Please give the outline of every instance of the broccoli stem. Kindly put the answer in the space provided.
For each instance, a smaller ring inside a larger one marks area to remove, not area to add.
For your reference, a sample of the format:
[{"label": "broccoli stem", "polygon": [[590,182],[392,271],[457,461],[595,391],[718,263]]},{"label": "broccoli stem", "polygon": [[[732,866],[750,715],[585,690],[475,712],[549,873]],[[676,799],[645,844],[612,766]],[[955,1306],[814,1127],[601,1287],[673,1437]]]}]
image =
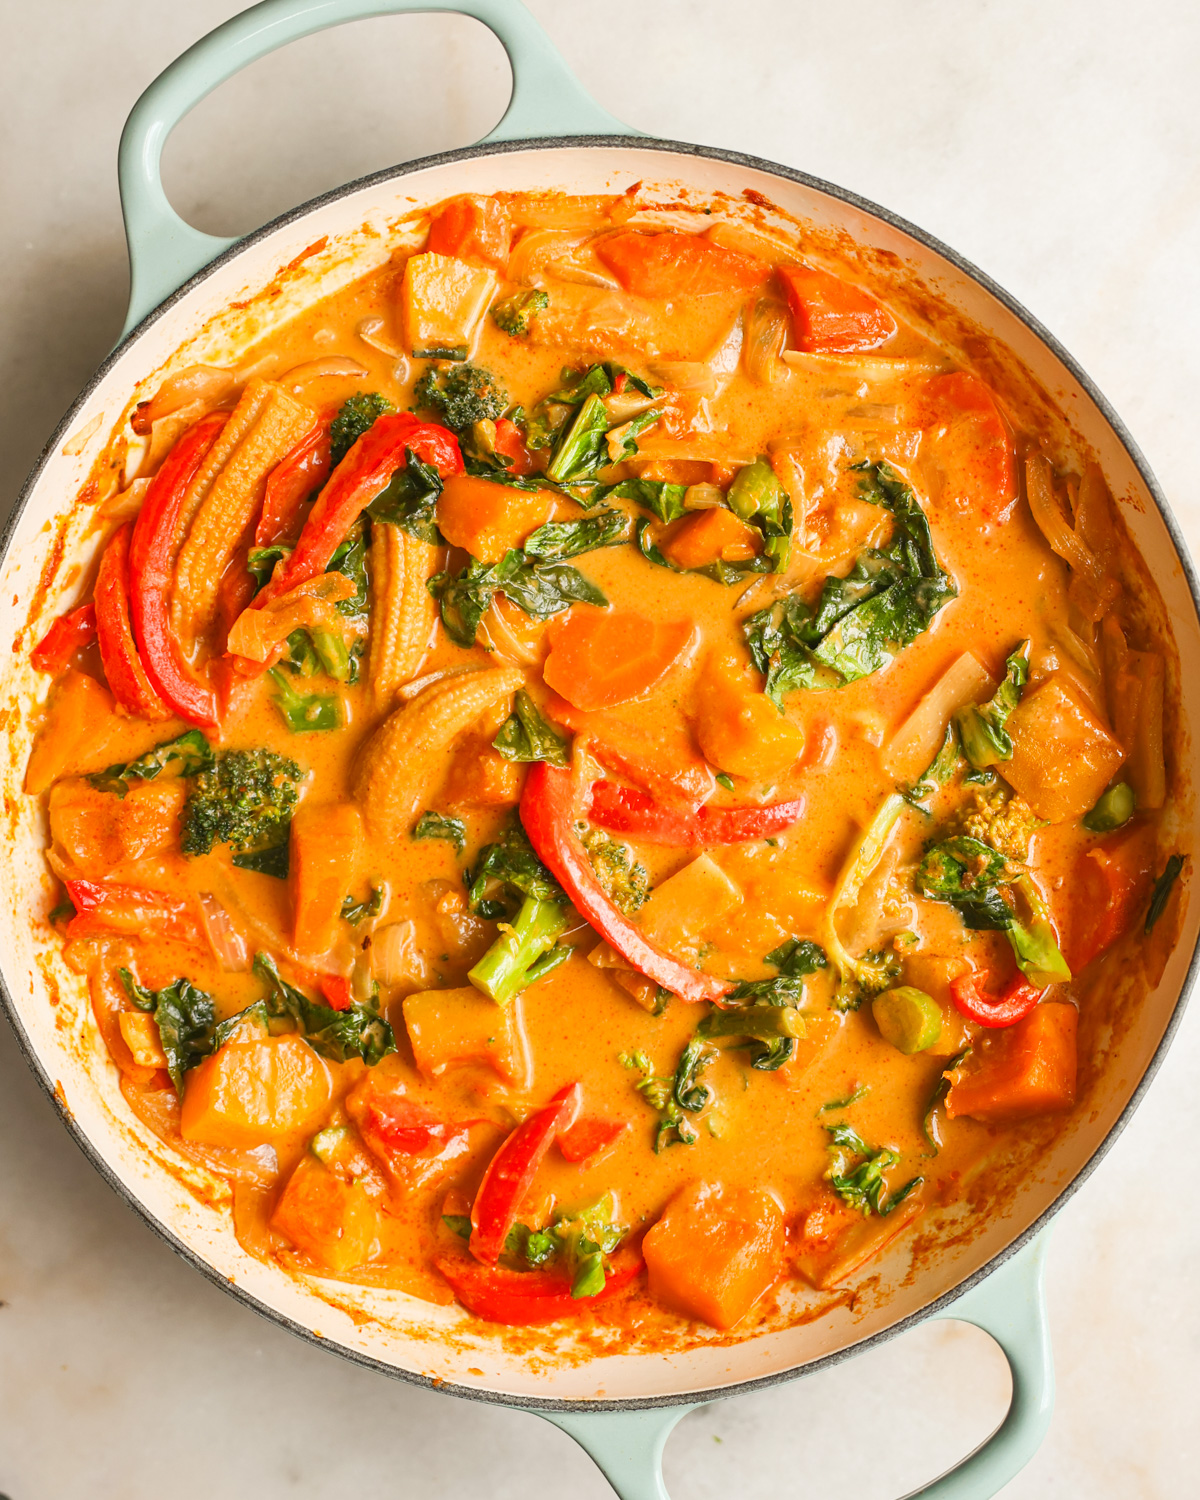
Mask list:
[{"label": "broccoli stem", "polygon": [[505,925],[497,939],[469,973],[468,978],[473,985],[502,1005],[506,1005],[519,993],[570,955],[570,948],[561,949],[562,957],[550,954],[558,938],[568,925],[565,909],[558,903],[527,895],[514,923]]}]

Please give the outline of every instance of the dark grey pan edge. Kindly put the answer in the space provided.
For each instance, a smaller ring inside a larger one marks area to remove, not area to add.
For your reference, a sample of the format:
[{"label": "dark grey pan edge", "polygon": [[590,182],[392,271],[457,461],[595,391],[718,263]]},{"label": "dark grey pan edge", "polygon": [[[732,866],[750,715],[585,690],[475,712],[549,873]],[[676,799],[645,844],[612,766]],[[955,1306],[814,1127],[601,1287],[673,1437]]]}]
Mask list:
[{"label": "dark grey pan edge", "polygon": [[[79,1148],[103,1178],[172,1250],[219,1288],[261,1316],[307,1342],[386,1376],[444,1394],[536,1412],[603,1412],[697,1404],[756,1391],[829,1368],[901,1334],[934,1315],[951,1311],[953,1304],[1026,1245],[1076,1193],[1108,1153],[1143,1098],[1178,1030],[1188,1000],[1200,974],[1200,943],[1198,939],[1181,990],[1159,1045],[1123,1110],[1090,1157],[1044,1212],[979,1269],[923,1308],[869,1336],[805,1364],[727,1386],[655,1397],[592,1401],[529,1397],[468,1387],[401,1369],[306,1329],[229,1280],[181,1241],[119,1180],[56,1093],[27,1036],[8,988],[0,977],[0,997],[26,1061]],[[230,247],[152,311],[104,361],[50,436],[26,482],[0,535],[0,565],[6,557],[11,538],[50,455],[70,430],[77,411],[127,348],[193,289],[245,249],[314,210],[360,190],[391,182],[425,169],[486,156],[534,150],[627,147],[706,158],[762,172],[810,188],[856,208],[924,244],[986,290],[1044,343],[1091,399],[1126,450],[1152,496],[1173,543],[1200,622],[1200,586],[1182,532],[1145,457],[1110,403],[1054,335],[995,281],[934,236],[873,202],[812,175],[743,153],[647,137],[580,136],[491,143],[433,155],[356,180],[286,212]]]}]

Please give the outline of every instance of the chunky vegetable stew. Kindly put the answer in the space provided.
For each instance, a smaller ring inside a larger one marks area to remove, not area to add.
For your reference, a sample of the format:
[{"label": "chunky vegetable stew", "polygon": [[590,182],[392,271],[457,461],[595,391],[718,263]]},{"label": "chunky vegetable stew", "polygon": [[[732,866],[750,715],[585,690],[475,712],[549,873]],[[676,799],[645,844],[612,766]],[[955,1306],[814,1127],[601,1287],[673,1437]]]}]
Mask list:
[{"label": "chunky vegetable stew", "polygon": [[39,631],[32,664],[52,681],[25,788],[45,803],[58,900],[50,912],[134,1113],[160,1137],[231,1182],[235,1230],[247,1250],[301,1275],[400,1288],[498,1325],[614,1320],[751,1330],[787,1287],[837,1288],[914,1226],[1000,1193],[1005,1167],[1033,1163],[1085,1095],[1117,997],[1156,981],[1174,934],[1185,862],[1171,840],[1175,658],[1154,592],[1096,463],[1007,392],[995,365],[966,365],[888,282],[784,232],[706,209],[647,208],[637,188],[610,200],[511,195],[444,202],[375,270],[261,341],[238,367],[177,368],[126,416],[90,486],[100,551],[75,608]]}]

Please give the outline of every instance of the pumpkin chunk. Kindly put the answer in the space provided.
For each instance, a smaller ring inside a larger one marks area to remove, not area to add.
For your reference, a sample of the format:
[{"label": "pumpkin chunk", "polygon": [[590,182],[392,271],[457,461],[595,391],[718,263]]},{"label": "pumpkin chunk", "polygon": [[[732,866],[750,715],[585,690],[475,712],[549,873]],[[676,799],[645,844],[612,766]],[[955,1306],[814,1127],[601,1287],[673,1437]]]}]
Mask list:
[{"label": "pumpkin chunk", "polygon": [[293,905],[295,946],[300,952],[317,956],[326,952],[334,942],[343,899],[354,884],[362,846],[362,819],[356,807],[346,804],[311,805],[304,802],[291,820],[289,882]]},{"label": "pumpkin chunk", "polygon": [[409,995],[403,1002],[403,1015],[417,1068],[428,1077],[437,1077],[452,1066],[473,1065],[489,1067],[506,1081],[514,1083],[524,1080],[528,1067],[519,998],[503,1008],[472,986],[456,989],[430,990]]},{"label": "pumpkin chunk", "polygon": [[329,1070],[319,1056],[299,1037],[292,1035],[273,1037],[244,1030],[187,1073],[179,1127],[184,1139],[219,1147],[252,1148],[278,1139],[302,1135],[315,1129],[329,1104],[331,1089]]},{"label": "pumpkin chunk", "polygon": [[757,691],[733,658],[711,657],[696,689],[694,728],[700,746],[710,763],[728,773],[750,779],[773,780],[789,771],[804,749],[804,736],[801,729],[780,713],[763,692]]},{"label": "pumpkin chunk", "polygon": [[965,1115],[985,1123],[1007,1123],[1044,1114],[1065,1112],[1074,1105],[1076,1084],[1076,1039],[1078,1015],[1073,1005],[1057,1002],[1042,1002],[1016,1024],[985,1039],[969,1060],[949,1075],[952,1085],[946,1097],[946,1111],[949,1118]]},{"label": "pumpkin chunk", "polygon": [[1079,700],[1061,674],[1055,674],[1026,696],[1008,718],[1007,729],[1013,743],[1012,759],[999,766],[1004,777],[1026,801],[1038,817],[1054,823],[1076,820],[1092,807],[1124,759],[1124,751],[1092,711]]},{"label": "pumpkin chunk", "polygon": [[737,1324],[778,1279],[784,1240],[783,1216],[773,1197],[765,1191],[699,1182],[682,1188],[644,1239],[643,1248],[652,1296],[677,1312],[722,1330]]},{"label": "pumpkin chunk", "polygon": [[509,550],[520,547],[529,535],[549,519],[553,502],[546,490],[525,491],[466,474],[450,476],[437,500],[437,523],[442,534],[451,545],[460,547],[485,563],[498,563]]},{"label": "pumpkin chunk", "polygon": [[293,1172],[272,1217],[272,1226],[287,1237],[301,1254],[336,1274],[345,1274],[369,1258],[378,1237],[377,1212],[360,1181],[345,1181],[311,1155],[304,1156]]}]

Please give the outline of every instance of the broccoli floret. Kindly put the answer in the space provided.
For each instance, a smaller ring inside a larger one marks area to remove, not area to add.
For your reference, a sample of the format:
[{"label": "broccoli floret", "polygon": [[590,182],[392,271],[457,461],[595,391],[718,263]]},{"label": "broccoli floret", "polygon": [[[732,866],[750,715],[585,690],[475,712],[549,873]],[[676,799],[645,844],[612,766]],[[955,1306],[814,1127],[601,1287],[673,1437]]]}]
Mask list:
[{"label": "broccoli floret", "polygon": [[500,300],[491,308],[492,318],[501,330],[515,337],[525,336],[529,331],[532,318],[549,305],[549,296],[544,290],[530,289]]},{"label": "broccoli floret", "polygon": [[395,410],[394,404],[379,392],[366,392],[353,395],[341,406],[330,428],[331,466],[336,466],[354,444],[374,423],[380,416]]},{"label": "broccoli floret", "polygon": [[472,984],[502,1005],[507,1005],[516,995],[566,961],[573,951],[569,946],[558,944],[558,939],[568,926],[566,908],[557,902],[526,896],[514,923],[504,923],[500,935],[467,976]]},{"label": "broccoli floret", "polygon": [[1011,860],[1024,861],[1027,857],[1030,838],[1033,832],[1045,825],[1044,820],[1038,819],[1023,799],[998,786],[992,789],[972,788],[972,804],[964,810],[961,821],[961,831],[968,836],[977,839]]},{"label": "broccoli floret", "polygon": [[446,426],[457,432],[464,432],[479,421],[497,419],[508,406],[507,394],[494,375],[484,369],[468,364],[453,364],[448,366],[430,366],[415,386],[414,397],[417,405],[437,412]]},{"label": "broccoli floret", "polygon": [[610,838],[600,831],[584,824],[578,826],[578,832],[601,887],[619,909],[628,916],[640,909],[650,895],[650,877],[645,867],[635,860],[628,846]]},{"label": "broccoli floret", "polygon": [[186,855],[208,854],[216,844],[226,844],[235,850],[262,849],[282,842],[298,800],[297,786],[304,773],[298,764],[269,750],[223,751],[212,768],[197,774],[184,809],[181,848]]}]

